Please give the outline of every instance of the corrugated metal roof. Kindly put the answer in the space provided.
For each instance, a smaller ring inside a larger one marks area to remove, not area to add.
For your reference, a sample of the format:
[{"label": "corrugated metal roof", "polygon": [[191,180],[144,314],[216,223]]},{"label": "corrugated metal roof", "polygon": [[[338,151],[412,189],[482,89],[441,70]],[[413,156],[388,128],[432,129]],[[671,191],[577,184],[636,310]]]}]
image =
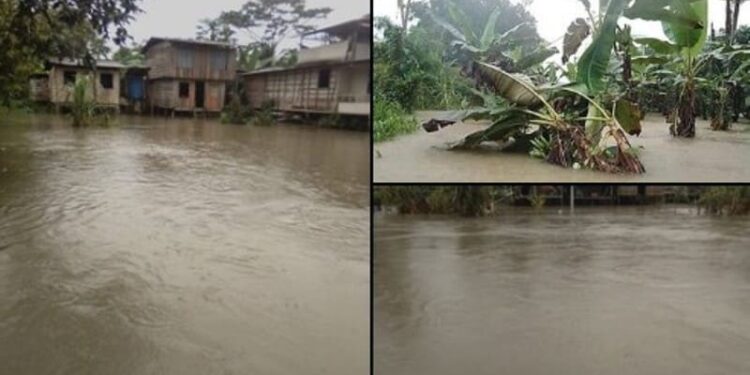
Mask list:
[{"label": "corrugated metal roof", "polygon": [[[49,59],[48,63],[52,65],[72,66],[77,67],[86,67],[82,59],[71,59],[67,58],[63,59],[55,59]],[[121,69],[126,66],[116,61],[108,60],[97,60],[96,63],[97,68],[102,68]]]},{"label": "corrugated metal roof", "polygon": [[186,39],[178,38],[156,37],[151,37],[147,42],[142,49],[144,53],[155,44],[161,42],[165,41],[174,43],[196,45],[201,45],[225,49],[232,49],[234,48],[231,44],[222,42],[210,41],[206,40]]},{"label": "corrugated metal roof", "polygon": [[329,26],[306,33],[302,35],[308,35],[320,33],[327,33],[331,34],[346,33],[351,29],[362,27],[363,28],[369,28],[371,24],[371,18],[369,14],[357,19],[347,21]]}]

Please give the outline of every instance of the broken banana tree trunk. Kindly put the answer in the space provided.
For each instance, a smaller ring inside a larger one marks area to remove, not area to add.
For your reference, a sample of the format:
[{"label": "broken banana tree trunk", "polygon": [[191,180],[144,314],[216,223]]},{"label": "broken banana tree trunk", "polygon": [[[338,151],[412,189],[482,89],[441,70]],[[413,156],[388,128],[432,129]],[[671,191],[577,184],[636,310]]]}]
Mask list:
[{"label": "broken banana tree trunk", "polygon": [[[493,123],[489,128],[469,135],[462,140],[452,145],[451,149],[472,149],[488,141],[505,142],[544,133],[550,135],[551,146],[545,158],[547,162],[565,167],[579,166],[609,173],[644,173],[645,169],[629,143],[620,122],[597,103],[580,92],[566,87],[549,88],[542,90],[534,86],[528,78],[522,75],[508,73],[497,67],[477,61],[477,68],[481,82],[488,85],[510,105],[505,109],[472,110],[465,118],[489,120]],[[598,110],[596,118],[583,118],[577,123],[570,121],[570,115],[565,116],[556,110],[549,98],[564,98],[577,95],[586,99]],[[593,120],[602,122],[603,138],[594,140],[586,134],[582,122]],[[431,120],[425,124],[425,129],[436,130],[443,127],[447,120]]]}]

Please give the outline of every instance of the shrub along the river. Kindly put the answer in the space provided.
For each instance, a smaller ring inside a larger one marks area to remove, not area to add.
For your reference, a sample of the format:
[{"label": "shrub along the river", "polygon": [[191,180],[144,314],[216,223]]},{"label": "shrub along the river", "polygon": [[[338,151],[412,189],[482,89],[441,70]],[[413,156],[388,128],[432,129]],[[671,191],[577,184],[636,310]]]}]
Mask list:
[{"label": "shrub along the river", "polygon": [[399,104],[385,99],[376,99],[374,102],[374,115],[373,136],[375,142],[380,142],[391,139],[399,135],[411,133],[417,129],[417,122],[415,118],[404,111]]},{"label": "shrub along the river", "polygon": [[440,187],[422,186],[394,186],[390,187],[379,187],[375,189],[375,201],[380,202],[381,205],[397,207],[398,211],[403,214],[457,214],[465,216],[482,216],[492,213],[494,207],[493,203],[498,190],[507,189],[503,187],[466,186],[444,186]]},{"label": "shrub along the river", "polygon": [[733,215],[750,214],[750,187],[740,187],[727,186],[723,187],[713,187],[705,189],[701,194],[699,204],[710,213],[725,215]]},{"label": "shrub along the river", "polygon": [[254,125],[268,126],[274,124],[274,111],[275,103],[272,101],[265,101],[258,110],[254,112],[251,118],[250,123]]},{"label": "shrub along the river", "polygon": [[72,123],[74,127],[84,127],[90,125],[94,116],[95,104],[91,99],[87,98],[87,93],[90,80],[88,76],[86,76],[77,80],[73,88],[71,109]]}]

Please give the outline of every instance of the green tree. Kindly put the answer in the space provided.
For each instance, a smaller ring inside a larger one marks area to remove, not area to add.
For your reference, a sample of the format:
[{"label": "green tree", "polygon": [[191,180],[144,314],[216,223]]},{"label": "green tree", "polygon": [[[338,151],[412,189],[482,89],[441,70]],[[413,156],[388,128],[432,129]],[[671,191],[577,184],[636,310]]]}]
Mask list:
[{"label": "green tree", "polygon": [[145,57],[141,51],[144,45],[136,43],[134,43],[130,46],[120,46],[116,52],[112,54],[112,59],[121,63],[127,66],[138,65],[142,65],[145,61]]},{"label": "green tree", "polygon": [[331,8],[306,8],[304,0],[251,0],[242,5],[241,9],[224,12],[219,17],[221,24],[226,24],[237,30],[245,31],[255,42],[250,45],[260,45],[270,49],[275,53],[280,41],[290,37],[297,37],[316,28],[311,23],[324,18],[331,12]]},{"label": "green tree", "polygon": [[220,18],[214,19],[204,18],[199,21],[199,25],[197,26],[196,35],[197,39],[201,40],[205,40],[236,44],[237,42],[236,38],[234,38],[235,32],[232,28],[231,25]]}]

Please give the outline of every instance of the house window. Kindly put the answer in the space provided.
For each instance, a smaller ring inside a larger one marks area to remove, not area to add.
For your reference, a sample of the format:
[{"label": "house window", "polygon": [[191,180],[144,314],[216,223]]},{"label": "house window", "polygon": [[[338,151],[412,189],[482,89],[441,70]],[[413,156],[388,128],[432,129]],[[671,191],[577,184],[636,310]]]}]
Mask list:
[{"label": "house window", "polygon": [[318,88],[329,88],[330,86],[330,69],[322,69],[319,71],[318,82]]},{"label": "house window", "polygon": [[113,75],[110,73],[101,73],[100,76],[100,85],[105,89],[112,89],[113,87]]},{"label": "house window", "polygon": [[220,50],[218,51],[211,51],[211,68],[214,70],[227,70],[228,60],[226,51]]},{"label": "house window", "polygon": [[179,85],[179,97],[182,98],[187,98],[190,96],[189,89],[189,83],[187,82],[180,82]]},{"label": "house window", "polygon": [[76,71],[64,71],[63,75],[64,81],[64,85],[74,85],[76,81]]},{"label": "house window", "polygon": [[178,52],[178,67],[181,68],[192,68],[193,66],[193,54],[191,50],[187,49],[179,49]]}]

